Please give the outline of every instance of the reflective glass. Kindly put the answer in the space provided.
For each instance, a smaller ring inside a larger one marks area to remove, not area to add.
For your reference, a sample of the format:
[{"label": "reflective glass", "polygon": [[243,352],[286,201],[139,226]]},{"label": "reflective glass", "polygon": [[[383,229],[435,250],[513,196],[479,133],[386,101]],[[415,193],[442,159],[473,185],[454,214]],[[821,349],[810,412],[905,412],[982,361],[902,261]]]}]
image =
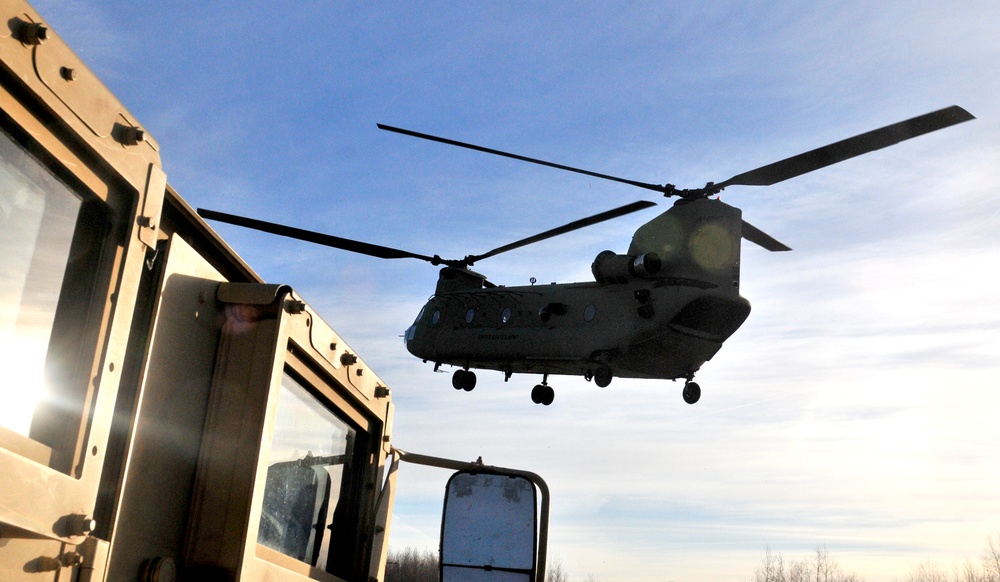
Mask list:
[{"label": "reflective glass", "polygon": [[448,484],[442,528],[442,580],[446,582],[499,581],[529,580],[535,563],[536,503],[534,486],[525,478],[490,474],[458,472],[452,477]]},{"label": "reflective glass", "polygon": [[337,535],[336,531],[356,470],[353,458],[357,432],[325,406],[287,372],[283,377],[277,405],[276,417],[258,535],[259,543],[298,560],[326,569],[331,537]]},{"label": "reflective glass", "polygon": [[82,202],[80,197],[59,181],[9,137],[0,132],[0,368],[5,372],[0,384],[0,425],[27,437],[37,405],[48,396],[44,378],[45,363],[67,265],[71,258],[74,233]]}]

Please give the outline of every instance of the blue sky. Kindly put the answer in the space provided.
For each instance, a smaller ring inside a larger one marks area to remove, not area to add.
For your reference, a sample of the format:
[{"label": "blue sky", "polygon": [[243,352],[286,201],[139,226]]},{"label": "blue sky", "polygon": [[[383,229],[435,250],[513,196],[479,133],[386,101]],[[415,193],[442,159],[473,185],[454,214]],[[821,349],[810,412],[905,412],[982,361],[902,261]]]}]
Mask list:
[{"label": "blue sky", "polygon": [[[548,408],[532,405],[527,394],[538,378],[482,373],[474,393],[455,393],[448,377],[406,354],[400,336],[433,289],[437,270],[419,262],[377,260],[221,225],[217,229],[266,280],[292,284],[392,387],[397,409],[394,442],[407,450],[531,469],[545,476],[554,494],[550,552],[576,580],[591,574],[602,580],[729,580],[750,578],[766,547],[795,560],[824,545],[843,567],[873,581],[900,579],[929,558],[948,568],[978,558],[987,536],[1000,532],[999,464],[1000,308],[996,286],[1000,261],[998,79],[1000,12],[992,2],[406,3],[132,3],[63,1],[35,5],[159,141],[169,182],[192,204],[429,254],[464,257],[639,198],[670,203],[634,188],[380,132],[378,121],[643,181],[697,187],[837,140],[949,105],[960,104],[980,119],[764,189],[732,188],[722,194],[752,222],[796,250],[782,255],[744,247],[742,291],[755,308],[747,322],[698,376],[704,395],[695,407],[682,403],[679,382],[616,380],[604,391],[580,379],[555,378],[556,402]],[[484,261],[475,267],[500,284],[590,280],[590,262],[603,248],[624,252],[635,228],[656,214],[650,210]],[[434,513],[444,476],[404,466],[392,540],[395,545],[437,546]]]}]

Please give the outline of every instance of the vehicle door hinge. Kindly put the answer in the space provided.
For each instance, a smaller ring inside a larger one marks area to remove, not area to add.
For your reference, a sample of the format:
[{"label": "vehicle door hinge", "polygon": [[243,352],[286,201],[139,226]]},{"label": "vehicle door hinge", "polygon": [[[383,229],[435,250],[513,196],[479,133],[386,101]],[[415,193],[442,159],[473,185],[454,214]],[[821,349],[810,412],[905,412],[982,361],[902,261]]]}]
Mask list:
[{"label": "vehicle door hinge", "polygon": [[142,206],[137,218],[138,226],[138,239],[151,249],[156,249],[158,232],[166,186],[166,176],[160,167],[154,164],[150,164]]},{"label": "vehicle door hinge", "polygon": [[78,562],[75,566],[77,570],[77,575],[74,582],[99,582],[105,579],[110,546],[109,542],[92,537],[89,537],[75,549],[80,557]]}]

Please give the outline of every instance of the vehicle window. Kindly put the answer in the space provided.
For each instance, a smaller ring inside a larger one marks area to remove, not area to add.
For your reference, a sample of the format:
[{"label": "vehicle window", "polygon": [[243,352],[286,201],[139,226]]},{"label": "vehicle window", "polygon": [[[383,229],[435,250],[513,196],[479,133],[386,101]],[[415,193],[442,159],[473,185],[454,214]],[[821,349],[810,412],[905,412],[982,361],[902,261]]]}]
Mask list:
[{"label": "vehicle window", "polygon": [[50,171],[9,136],[0,131],[0,366],[5,376],[0,385],[0,426],[11,432],[35,438],[51,447],[63,446],[57,436],[68,419],[82,420],[83,397],[71,394],[80,386],[67,386],[82,353],[79,342],[83,335],[103,246],[110,223],[108,209],[92,195],[81,195],[55,177]]},{"label": "vehicle window", "polygon": [[348,557],[340,556],[346,546],[337,539],[353,531],[355,511],[350,499],[357,494],[358,478],[361,474],[364,455],[358,454],[357,430],[325,406],[291,375],[285,373],[281,384],[257,542],[296,559],[335,573]]}]

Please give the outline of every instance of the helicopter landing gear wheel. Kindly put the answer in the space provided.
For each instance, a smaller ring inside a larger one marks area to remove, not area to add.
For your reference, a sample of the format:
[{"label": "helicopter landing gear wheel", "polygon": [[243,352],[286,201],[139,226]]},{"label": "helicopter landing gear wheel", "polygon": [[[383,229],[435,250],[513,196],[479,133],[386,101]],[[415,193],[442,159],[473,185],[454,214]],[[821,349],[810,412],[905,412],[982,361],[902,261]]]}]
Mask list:
[{"label": "helicopter landing gear wheel", "polygon": [[613,374],[611,369],[607,367],[599,367],[594,374],[594,382],[598,387],[603,388],[609,386],[613,378]]},{"label": "helicopter landing gear wheel", "polygon": [[701,393],[700,385],[690,380],[686,382],[682,393],[684,401],[689,404],[695,404],[700,399]]},{"label": "helicopter landing gear wheel", "polygon": [[468,370],[460,369],[453,374],[452,383],[453,387],[457,390],[471,391],[475,388],[477,380],[476,374]]},{"label": "helicopter landing gear wheel", "polygon": [[538,384],[531,390],[531,398],[534,403],[546,406],[550,405],[554,400],[554,389],[546,384]]}]

